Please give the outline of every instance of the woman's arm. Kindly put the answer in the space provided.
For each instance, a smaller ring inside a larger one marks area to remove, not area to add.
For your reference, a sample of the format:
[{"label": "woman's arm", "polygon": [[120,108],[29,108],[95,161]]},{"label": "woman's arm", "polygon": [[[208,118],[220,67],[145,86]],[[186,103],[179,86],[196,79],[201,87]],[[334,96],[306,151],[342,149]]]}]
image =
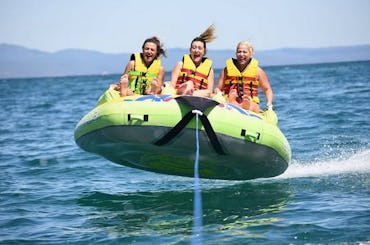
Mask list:
[{"label": "woman's arm", "polygon": [[123,74],[127,74],[129,70],[134,70],[135,65],[135,61],[134,60],[130,60],[127,64],[126,66]]},{"label": "woman's arm", "polygon": [[176,86],[176,85],[178,78],[180,72],[183,65],[183,62],[179,61],[173,69],[171,75],[171,86],[175,88]]},{"label": "woman's arm", "polygon": [[215,90],[215,93],[221,92],[223,91],[224,83],[224,82],[226,78],[226,68],[224,68],[221,73],[218,80],[217,86]]},{"label": "woman's arm", "polygon": [[261,88],[266,98],[266,104],[267,106],[271,106],[273,101],[273,91],[270,85],[268,78],[266,74],[262,68],[258,67],[258,69],[257,71],[258,77],[257,77]]}]

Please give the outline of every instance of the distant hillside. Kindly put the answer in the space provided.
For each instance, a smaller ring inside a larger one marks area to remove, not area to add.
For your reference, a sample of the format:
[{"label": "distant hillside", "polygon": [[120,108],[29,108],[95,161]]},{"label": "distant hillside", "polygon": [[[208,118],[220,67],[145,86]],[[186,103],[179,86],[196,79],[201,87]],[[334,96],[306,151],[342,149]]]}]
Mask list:
[{"label": "distant hillside", "polygon": [[18,46],[3,44],[0,45],[0,78],[27,77],[61,76],[76,75],[83,75],[109,73],[119,73],[123,68],[123,64],[129,59],[129,54],[106,54],[94,51],[82,50],[76,50],[70,49],[52,53],[29,49]]},{"label": "distant hillside", "polygon": [[[6,44],[0,44],[0,78],[11,78],[34,77],[83,75],[117,74],[122,72],[130,56],[130,53],[113,54],[103,53],[95,51],[85,50],[68,49],[53,53],[30,49],[19,46]],[[353,61],[370,60],[370,45],[364,45],[360,46],[334,47],[329,48],[307,49],[302,49],[290,48],[265,51],[256,51],[255,56],[260,62],[261,66],[292,65],[297,64],[326,63],[348,61]],[[214,62],[214,68],[220,68],[224,67],[226,59],[235,56],[235,50],[208,50],[207,56],[211,58]],[[167,71],[171,71],[176,62],[181,59],[183,54],[188,52],[188,49],[168,49],[167,54],[168,58],[163,58],[163,64]]]}]

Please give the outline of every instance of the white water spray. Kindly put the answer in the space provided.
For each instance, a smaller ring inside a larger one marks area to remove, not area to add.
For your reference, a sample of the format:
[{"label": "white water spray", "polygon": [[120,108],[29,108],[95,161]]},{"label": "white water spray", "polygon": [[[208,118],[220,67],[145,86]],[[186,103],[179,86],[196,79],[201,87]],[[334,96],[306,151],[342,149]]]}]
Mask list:
[{"label": "white water spray", "polygon": [[342,174],[357,173],[370,173],[370,150],[364,150],[366,151],[359,152],[352,156],[346,159],[334,159],[327,161],[321,161],[306,163],[297,162],[293,162],[288,168],[285,173],[275,178],[281,179],[305,177],[326,176]]}]

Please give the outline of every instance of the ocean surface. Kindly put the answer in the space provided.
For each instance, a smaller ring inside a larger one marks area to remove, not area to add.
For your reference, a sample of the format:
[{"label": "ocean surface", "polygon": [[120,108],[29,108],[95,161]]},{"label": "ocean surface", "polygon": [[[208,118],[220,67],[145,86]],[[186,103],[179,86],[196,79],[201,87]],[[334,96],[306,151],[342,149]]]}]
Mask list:
[{"label": "ocean surface", "polygon": [[269,67],[265,69],[275,93],[274,107],[279,117],[279,126],[289,141],[292,149],[292,162],[285,173],[275,178],[244,181],[199,180],[202,221],[197,233],[193,233],[195,214],[194,179],[151,173],[119,165],[81,150],[74,142],[74,129],[79,120],[95,106],[98,98],[111,83],[117,81],[120,75],[39,78],[0,80],[0,244],[216,244],[370,244],[370,62],[343,63]]}]

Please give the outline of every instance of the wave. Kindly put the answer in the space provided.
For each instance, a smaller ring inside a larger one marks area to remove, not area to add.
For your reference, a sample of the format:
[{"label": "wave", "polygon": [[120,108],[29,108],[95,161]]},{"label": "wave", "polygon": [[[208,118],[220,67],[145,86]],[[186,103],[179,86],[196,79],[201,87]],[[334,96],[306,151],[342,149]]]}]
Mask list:
[{"label": "wave", "polygon": [[346,159],[334,159],[327,161],[319,161],[306,163],[298,162],[293,161],[284,174],[274,178],[283,179],[305,177],[309,177],[326,176],[343,174],[362,173],[370,173],[370,149],[358,152]]}]

